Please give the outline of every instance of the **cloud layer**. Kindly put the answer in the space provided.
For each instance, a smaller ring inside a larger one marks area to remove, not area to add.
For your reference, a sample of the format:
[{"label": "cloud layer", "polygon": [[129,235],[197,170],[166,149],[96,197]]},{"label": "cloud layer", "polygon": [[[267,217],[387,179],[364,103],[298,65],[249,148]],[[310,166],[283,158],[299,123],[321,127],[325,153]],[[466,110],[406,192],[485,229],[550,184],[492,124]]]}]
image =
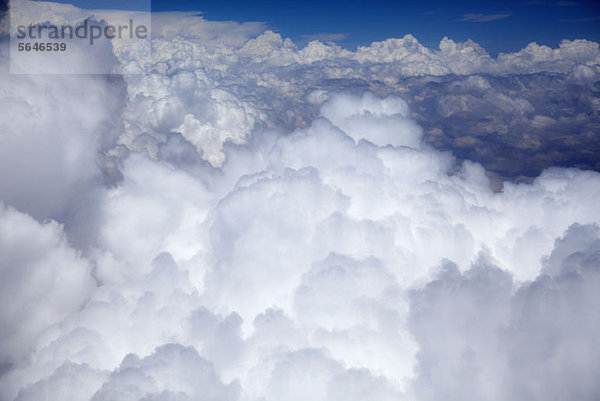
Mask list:
[{"label": "cloud layer", "polygon": [[[187,14],[157,15],[153,64],[137,66],[134,53],[115,48],[116,59],[143,73],[118,78],[103,76],[5,76],[1,91],[3,131],[0,183],[0,247],[1,297],[0,398],[8,400],[352,400],[597,399],[600,389],[593,375],[599,367],[600,221],[597,204],[600,193],[600,174],[582,169],[553,167],[563,147],[589,165],[597,160],[581,158],[596,145],[599,45],[585,40],[563,42],[558,50],[532,44],[518,53],[491,58],[477,44],[443,40],[439,50],[426,49],[410,36],[376,43],[353,52],[315,40],[302,49],[257,24],[215,23]],[[534,149],[532,162],[508,168],[514,149]],[[490,176],[529,177],[528,182],[508,181],[491,188]],[[70,8],[51,17],[77,18],[79,11]],[[7,65],[6,43],[0,56]]]}]

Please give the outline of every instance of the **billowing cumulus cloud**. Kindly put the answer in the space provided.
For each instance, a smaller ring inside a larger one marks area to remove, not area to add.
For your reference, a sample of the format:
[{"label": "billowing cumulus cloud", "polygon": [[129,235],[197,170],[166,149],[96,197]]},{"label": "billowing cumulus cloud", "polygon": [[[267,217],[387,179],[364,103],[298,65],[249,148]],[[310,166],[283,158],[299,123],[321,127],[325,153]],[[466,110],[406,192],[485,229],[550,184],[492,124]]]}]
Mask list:
[{"label": "billowing cumulus cloud", "polygon": [[[131,150],[154,152],[173,135],[183,135],[211,165],[220,166],[223,161],[222,143],[244,143],[256,127],[282,127],[289,130],[308,125],[318,115],[324,92],[346,89],[361,93],[368,89],[381,96],[395,94],[407,99],[418,122],[424,127],[427,142],[444,149],[455,151],[461,158],[475,160],[502,178],[514,179],[522,175],[530,180],[547,167],[555,164],[598,169],[597,162],[588,150],[599,148],[593,132],[598,129],[598,96],[594,84],[597,80],[600,55],[597,43],[584,40],[563,40],[556,49],[532,43],[519,52],[492,56],[471,39],[461,44],[445,37],[436,49],[427,49],[410,35],[363,46],[352,52],[333,44],[313,40],[303,48],[258,24],[216,23],[190,13],[153,14],[153,63],[142,79],[129,77],[127,110],[123,115],[125,128],[119,141]],[[34,3],[17,11],[31,14],[31,21],[49,21],[56,24],[80,21],[86,14],[73,7]],[[128,49],[119,44],[113,51],[129,72],[142,71],[142,60],[136,58],[138,49]],[[101,10],[93,12],[97,19],[120,20],[127,17]],[[499,152],[513,156],[505,163],[499,163],[490,155]],[[474,73],[479,83],[469,79]],[[550,134],[551,140],[541,140]]]},{"label": "billowing cumulus cloud", "polygon": [[29,216],[19,212],[13,208],[0,203],[0,271],[3,277],[1,287],[2,307],[0,311],[2,345],[0,349],[0,359],[4,370],[24,361],[32,350],[36,339],[42,331],[58,323],[70,314],[81,308],[91,294],[95,285],[91,275],[91,264],[68,245],[65,234],[59,224],[52,220],[42,225]]},{"label": "billowing cumulus cloud", "polygon": [[583,225],[573,224],[555,244],[552,253],[544,259],[543,273],[533,281],[515,286],[509,273],[498,268],[484,258],[479,259],[462,275],[455,264],[449,263],[443,267],[437,277],[422,289],[413,291],[411,298],[411,327],[416,339],[421,345],[418,358],[420,375],[415,388],[420,399],[499,399],[539,399],[554,400],[575,399],[590,400],[596,398],[600,390],[593,373],[599,368],[597,337],[600,329],[599,308],[596,302],[600,270],[599,258],[600,232],[597,225]]},{"label": "billowing cumulus cloud", "polygon": [[[304,49],[257,24],[215,23],[192,14],[156,15],[153,64],[139,64],[135,53],[116,48],[114,61],[142,73],[119,77],[89,76],[4,76],[0,190],[0,247],[1,297],[0,398],[8,400],[319,400],[593,400],[600,395],[594,373],[599,370],[600,218],[600,173],[575,167],[598,167],[592,151],[597,144],[599,44],[583,40],[562,42],[558,50],[532,44],[521,51],[492,58],[474,42],[457,43],[444,38],[438,50],[426,49],[412,36],[375,43],[352,52],[331,43],[310,42]],[[52,18],[78,18],[78,9],[61,7]],[[511,160],[532,156],[511,167]],[[0,56],[7,61],[5,42]]]}]

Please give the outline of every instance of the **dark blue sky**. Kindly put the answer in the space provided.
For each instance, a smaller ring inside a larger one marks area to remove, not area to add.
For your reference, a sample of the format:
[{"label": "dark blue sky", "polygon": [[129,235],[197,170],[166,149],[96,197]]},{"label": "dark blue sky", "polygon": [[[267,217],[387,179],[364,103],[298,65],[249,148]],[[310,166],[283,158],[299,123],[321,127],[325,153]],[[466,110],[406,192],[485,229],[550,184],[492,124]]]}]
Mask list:
[{"label": "dark blue sky", "polygon": [[[312,37],[333,38],[340,44],[352,49],[359,45],[367,45],[373,41],[402,36],[410,32],[422,43],[429,47],[436,47],[442,37],[447,36],[459,42],[470,38],[479,43],[491,53],[517,51],[531,41],[556,47],[562,38],[574,39],[583,38],[600,42],[600,1],[463,1],[445,2],[428,0],[395,2],[377,0],[363,1],[349,0],[317,1],[313,0],[293,1],[246,0],[232,1],[152,0],[153,11],[187,10],[201,11],[208,20],[261,21],[274,30],[302,45]],[[64,2],[92,8],[103,7],[129,8],[139,4],[149,4],[143,0],[135,0],[126,2],[114,0],[64,0]]]}]

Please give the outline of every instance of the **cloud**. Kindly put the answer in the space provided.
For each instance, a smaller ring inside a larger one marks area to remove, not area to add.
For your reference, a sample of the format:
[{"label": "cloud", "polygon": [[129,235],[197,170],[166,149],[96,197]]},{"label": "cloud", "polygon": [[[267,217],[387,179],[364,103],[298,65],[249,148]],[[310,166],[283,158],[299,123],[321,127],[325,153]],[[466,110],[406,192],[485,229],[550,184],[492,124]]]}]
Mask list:
[{"label": "cloud", "polygon": [[[6,399],[32,399],[45,390],[60,395],[66,382],[79,383],[80,398],[98,400],[113,398],[193,398],[200,394],[218,399],[237,399],[241,396],[268,399],[335,399],[343,396],[348,385],[363,393],[364,399],[406,397],[435,398],[435,391],[455,393],[464,387],[443,384],[455,369],[440,366],[428,374],[427,366],[443,356],[448,363],[464,363],[465,378],[475,369],[460,347],[471,347],[478,359],[483,352],[489,376],[502,375],[505,354],[497,355],[488,341],[506,319],[512,281],[534,280],[543,268],[542,257],[549,254],[548,270],[569,252],[552,253],[553,242],[572,222],[597,223],[594,200],[600,188],[598,174],[558,169],[544,173],[533,185],[506,185],[503,194],[492,193],[482,167],[466,161],[459,172],[452,173],[452,156],[435,151],[420,141],[420,129],[409,120],[407,103],[396,97],[380,99],[372,95],[331,94],[312,126],[289,134],[257,135],[248,143],[224,146],[226,157],[220,173],[211,177],[211,166],[185,172],[166,162],[139,155],[130,156],[121,170],[124,180],[106,194],[99,249],[86,257],[100,282],[82,308],[58,317],[60,323],[26,341],[36,344],[31,362],[19,362],[4,377],[0,390]],[[430,271],[445,258],[456,262],[447,275],[461,281],[461,268],[474,285],[440,300],[429,295],[413,300],[422,284],[430,279]],[[479,326],[468,343],[459,330],[454,338],[458,348],[444,349],[430,343],[441,330],[426,331],[445,321],[437,310],[457,301],[466,308],[464,317],[458,307],[456,322],[473,322]],[[473,394],[502,394],[497,387],[482,383]],[[492,267],[479,253],[486,252],[498,267]],[[515,325],[514,341],[521,341],[521,329]],[[582,393],[593,394],[594,387],[583,387]],[[570,230],[563,242],[571,247]],[[428,386],[422,376],[435,380]]]},{"label": "cloud", "polygon": [[555,3],[557,6],[564,7],[569,7],[577,5],[579,3],[572,1],[559,1]]},{"label": "cloud", "polygon": [[235,46],[239,46],[245,42],[250,38],[259,34],[265,30],[265,23],[257,22],[251,22],[239,23],[235,21],[208,21],[199,12],[163,12],[152,14],[152,34],[153,38],[173,39],[177,37],[199,40],[207,47],[211,47],[220,45]]},{"label": "cloud", "polygon": [[[594,165],[599,104],[596,85],[600,55],[597,42],[564,40],[557,49],[531,44],[519,52],[492,57],[472,40],[460,44],[444,37],[438,49],[428,49],[411,36],[379,42],[351,51],[315,40],[303,48],[257,25],[209,22],[196,15],[160,15],[153,64],[138,67],[143,74],[112,77],[11,76],[1,93],[3,130],[0,224],[0,267],[3,278],[1,320],[0,398],[8,400],[76,399],[80,400],[137,399],[298,400],[597,399],[600,391],[592,374],[598,370],[598,277],[600,173],[556,166],[565,156]],[[121,48],[113,62],[137,63],[136,54]],[[512,179],[490,187],[494,171]],[[0,56],[7,61],[6,44]]]},{"label": "cloud", "polygon": [[462,18],[457,21],[470,22],[489,22],[497,20],[504,19],[510,17],[513,13],[491,14],[472,13],[462,14]]},{"label": "cloud", "polygon": [[[562,164],[597,168],[584,149],[594,145],[592,139],[584,139],[594,123],[595,117],[585,123],[576,110],[582,102],[587,110],[595,110],[596,95],[589,83],[579,82],[576,99],[565,95],[565,88],[585,69],[588,81],[595,78],[600,59],[597,44],[585,40],[563,41],[557,49],[531,44],[519,52],[490,57],[485,50],[472,41],[458,43],[446,38],[441,41],[439,50],[426,49],[412,36],[378,42],[351,52],[338,46],[313,41],[301,50],[290,40],[268,31],[238,47],[208,50],[193,41],[155,41],[157,69],[142,81],[129,87],[138,101],[129,103],[126,119],[131,120],[121,142],[137,152],[144,148],[152,154],[176,132],[193,145],[204,159],[218,167],[223,161],[222,143],[247,141],[251,131],[258,127],[284,127],[291,130],[307,125],[318,113],[319,101],[315,94],[342,88],[357,91],[371,90],[382,95],[397,94],[406,97],[421,124],[427,125],[425,135],[436,130],[450,134],[452,141],[440,143],[440,137],[429,136],[428,140],[446,149],[470,152],[466,156],[484,164],[486,168],[502,177],[535,176],[554,161]],[[567,146],[573,154],[559,161],[555,149],[537,149],[538,154],[515,157],[501,169],[483,155],[496,153],[492,143],[498,143],[512,151],[502,153],[509,155],[535,148],[538,143],[559,144],[567,138],[566,132],[576,132],[581,144]],[[564,124],[555,125],[552,135],[557,141],[541,141],[542,132],[529,127],[532,118],[547,107],[556,109],[552,112],[565,115]],[[466,80],[472,74],[481,74],[489,86],[485,97],[486,88],[462,85],[461,94],[453,94],[458,88],[449,82]],[[454,135],[476,138],[488,133],[498,137],[492,142],[483,140],[477,146],[459,137],[454,144]],[[451,111],[446,106],[432,107],[430,103],[446,97],[455,110]],[[183,82],[207,89],[183,92],[178,89]],[[562,102],[572,103],[573,107],[554,108]],[[236,121],[222,118],[230,110]],[[431,93],[432,98],[422,99],[421,93]],[[156,111],[149,115],[144,112],[148,107]],[[509,130],[514,133],[512,137],[505,134]],[[193,108],[205,102],[205,107]],[[544,72],[558,74],[550,77]],[[212,93],[219,93],[219,101]],[[473,132],[465,133],[465,126]],[[535,84],[543,79],[544,85]]]},{"label": "cloud", "polygon": [[92,398],[93,401],[112,400],[116,399],[133,401],[141,399],[156,400],[175,399],[192,400],[199,397],[212,401],[230,401],[238,398],[239,388],[235,383],[228,385],[221,384],[218,376],[210,363],[198,355],[194,349],[172,344],[167,344],[156,349],[153,354],[142,359],[132,354],[126,356],[119,368]]},{"label": "cloud", "polygon": [[528,1],[524,4],[531,5],[551,6],[562,7],[570,7],[575,6],[579,4],[581,4],[576,1],[553,1],[546,0],[542,1]]},{"label": "cloud", "polygon": [[0,318],[2,322],[0,333],[2,345],[0,349],[0,365],[4,368],[18,365],[27,360],[37,338],[44,330],[60,322],[66,317],[80,309],[92,292],[95,284],[91,274],[91,264],[80,255],[78,251],[70,247],[61,226],[52,220],[42,225],[32,218],[0,202],[0,271],[3,278],[0,288],[1,300]]},{"label": "cloud", "polygon": [[0,175],[0,189],[4,201],[39,219],[52,218],[65,218],[71,208],[86,202],[84,193],[101,185],[102,177],[100,153],[114,146],[120,126],[111,118],[125,104],[121,97],[124,84],[119,78],[110,79],[103,76],[79,76],[9,75],[6,53],[7,47],[4,41],[1,76],[6,83],[0,90],[4,115],[12,117],[3,119],[0,125],[3,135],[0,151],[0,169],[8,173]]},{"label": "cloud", "polygon": [[317,33],[319,34],[303,35],[302,34],[302,38],[310,41],[315,40],[323,42],[332,42],[341,41],[345,39],[349,36],[347,33]]},{"label": "cloud", "polygon": [[[460,273],[454,264],[446,264],[436,279],[412,294],[411,321],[412,332],[421,345],[419,355],[419,378],[416,382],[416,389],[419,399],[429,400],[448,399],[520,399],[541,398],[551,400],[574,399],[591,399],[600,393],[600,388],[588,373],[598,368],[599,361],[590,355],[596,352],[597,346],[592,336],[600,329],[597,304],[590,302],[598,288],[600,238],[597,225],[582,226],[575,224],[556,242],[550,257],[546,262],[547,274],[541,275],[532,282],[515,285],[510,275],[481,258],[466,272]],[[441,332],[445,341],[438,341]],[[550,273],[550,266],[557,268]]]},{"label": "cloud", "polygon": [[589,17],[580,18],[568,19],[562,19],[559,21],[564,22],[589,22],[596,21],[600,20],[600,16],[593,16]]}]

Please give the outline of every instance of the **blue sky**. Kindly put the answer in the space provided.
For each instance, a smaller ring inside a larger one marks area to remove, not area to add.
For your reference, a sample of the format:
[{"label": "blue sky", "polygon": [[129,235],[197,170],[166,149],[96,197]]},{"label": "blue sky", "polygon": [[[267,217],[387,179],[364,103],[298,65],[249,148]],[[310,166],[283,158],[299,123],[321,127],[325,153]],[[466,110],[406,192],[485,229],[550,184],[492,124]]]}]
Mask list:
[{"label": "blue sky", "polygon": [[[600,42],[600,5],[595,1],[464,1],[445,2],[428,0],[393,2],[377,0],[364,1],[348,0],[318,1],[314,0],[292,1],[233,1],[152,0],[153,11],[190,10],[202,12],[207,20],[264,21],[268,28],[276,31],[302,45],[312,38],[333,39],[339,44],[352,49],[359,45],[367,45],[373,41],[402,36],[410,32],[422,43],[429,47],[436,47],[445,35],[459,42],[470,38],[479,43],[491,53],[517,51],[530,42],[554,46],[563,38],[572,39],[583,38]],[[148,1],[136,0],[126,2],[114,0],[64,0],[59,2],[71,3],[87,8],[134,8],[138,5],[148,4]]]}]

